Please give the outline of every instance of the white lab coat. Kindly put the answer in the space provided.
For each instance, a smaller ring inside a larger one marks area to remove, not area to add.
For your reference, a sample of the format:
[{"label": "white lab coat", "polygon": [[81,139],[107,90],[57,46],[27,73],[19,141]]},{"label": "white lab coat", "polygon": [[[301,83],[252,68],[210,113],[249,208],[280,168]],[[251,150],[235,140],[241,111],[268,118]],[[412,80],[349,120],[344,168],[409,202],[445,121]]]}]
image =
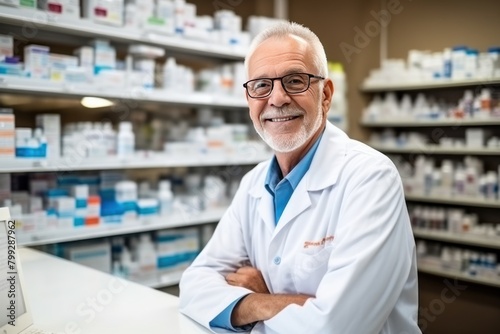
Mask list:
[{"label": "white lab coat", "polygon": [[[351,138],[328,122],[325,131],[309,169],[293,193],[277,225],[275,227],[273,201],[263,185],[270,161],[259,164],[243,178],[231,205],[220,221],[212,238],[194,262],[183,274],[180,285],[180,311],[209,329],[210,321],[236,299],[251,292],[245,288],[229,286],[223,277],[248,261],[261,271],[271,293],[298,293],[315,295],[302,306],[290,305],[268,321],[257,323],[251,333],[330,333],[353,334],[371,333],[398,334],[420,333],[417,324],[417,273],[414,241],[408,216],[400,177],[392,162],[386,156]],[[213,327],[216,332],[227,332]]]}]

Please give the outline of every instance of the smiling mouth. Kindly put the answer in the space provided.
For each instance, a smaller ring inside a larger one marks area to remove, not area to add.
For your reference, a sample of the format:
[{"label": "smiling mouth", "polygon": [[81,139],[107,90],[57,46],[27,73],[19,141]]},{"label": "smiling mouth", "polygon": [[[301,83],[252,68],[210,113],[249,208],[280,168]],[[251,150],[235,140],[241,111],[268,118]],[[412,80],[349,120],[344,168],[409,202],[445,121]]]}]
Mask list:
[{"label": "smiling mouth", "polygon": [[267,118],[266,121],[275,122],[284,122],[292,120],[297,118],[300,116],[291,116],[289,117],[272,118]]}]

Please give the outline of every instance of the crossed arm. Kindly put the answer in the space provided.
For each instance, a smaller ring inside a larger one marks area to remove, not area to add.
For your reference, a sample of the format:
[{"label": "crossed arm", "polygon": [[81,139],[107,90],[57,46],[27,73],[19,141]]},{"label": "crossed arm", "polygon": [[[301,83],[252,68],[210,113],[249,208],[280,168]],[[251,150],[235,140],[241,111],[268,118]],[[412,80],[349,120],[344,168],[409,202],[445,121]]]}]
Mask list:
[{"label": "crossed arm", "polygon": [[259,321],[267,320],[273,317],[281,311],[287,306],[291,304],[304,305],[308,298],[313,298],[313,296],[298,294],[270,294],[262,275],[258,269],[251,267],[242,267],[235,272],[227,275],[226,278],[227,283],[233,286],[237,286],[244,287],[253,291],[239,301],[233,310],[231,317],[232,326],[239,327]]}]

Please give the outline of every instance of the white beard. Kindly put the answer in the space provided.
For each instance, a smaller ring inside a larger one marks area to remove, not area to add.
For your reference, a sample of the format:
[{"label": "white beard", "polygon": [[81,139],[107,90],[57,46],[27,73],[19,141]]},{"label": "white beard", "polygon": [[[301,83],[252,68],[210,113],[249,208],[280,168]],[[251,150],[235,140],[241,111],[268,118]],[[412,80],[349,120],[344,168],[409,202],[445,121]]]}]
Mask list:
[{"label": "white beard", "polygon": [[[312,125],[305,121],[301,126],[298,132],[293,134],[281,135],[276,135],[274,136],[270,134],[263,128],[256,128],[256,130],[259,135],[273,151],[281,153],[288,153],[297,149],[306,143],[320,128],[323,122],[323,115],[321,103],[319,103],[316,117]],[[297,115],[298,113],[304,115],[303,111],[297,111],[292,108],[285,107],[277,110],[280,115],[279,117],[285,117],[288,115]],[[261,117],[261,121],[264,118],[270,118],[267,116]],[[275,111],[272,115],[276,115]]]}]

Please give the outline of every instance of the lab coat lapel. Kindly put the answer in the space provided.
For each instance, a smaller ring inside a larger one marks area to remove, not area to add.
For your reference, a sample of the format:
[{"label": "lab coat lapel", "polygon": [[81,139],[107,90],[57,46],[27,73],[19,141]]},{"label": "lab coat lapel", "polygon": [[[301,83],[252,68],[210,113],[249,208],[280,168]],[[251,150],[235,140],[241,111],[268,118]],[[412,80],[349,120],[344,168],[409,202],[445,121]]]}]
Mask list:
[{"label": "lab coat lapel", "polygon": [[[311,206],[311,200],[307,188],[306,180],[303,178],[299,183],[293,193],[283,212],[281,217],[277,224],[275,233],[278,233],[285,226],[304,211]],[[306,174],[310,172],[308,171]]]},{"label": "lab coat lapel", "polygon": [[260,198],[260,202],[258,206],[258,212],[260,217],[264,222],[267,228],[272,232],[275,228],[274,205],[272,196],[267,191],[263,191]]}]

